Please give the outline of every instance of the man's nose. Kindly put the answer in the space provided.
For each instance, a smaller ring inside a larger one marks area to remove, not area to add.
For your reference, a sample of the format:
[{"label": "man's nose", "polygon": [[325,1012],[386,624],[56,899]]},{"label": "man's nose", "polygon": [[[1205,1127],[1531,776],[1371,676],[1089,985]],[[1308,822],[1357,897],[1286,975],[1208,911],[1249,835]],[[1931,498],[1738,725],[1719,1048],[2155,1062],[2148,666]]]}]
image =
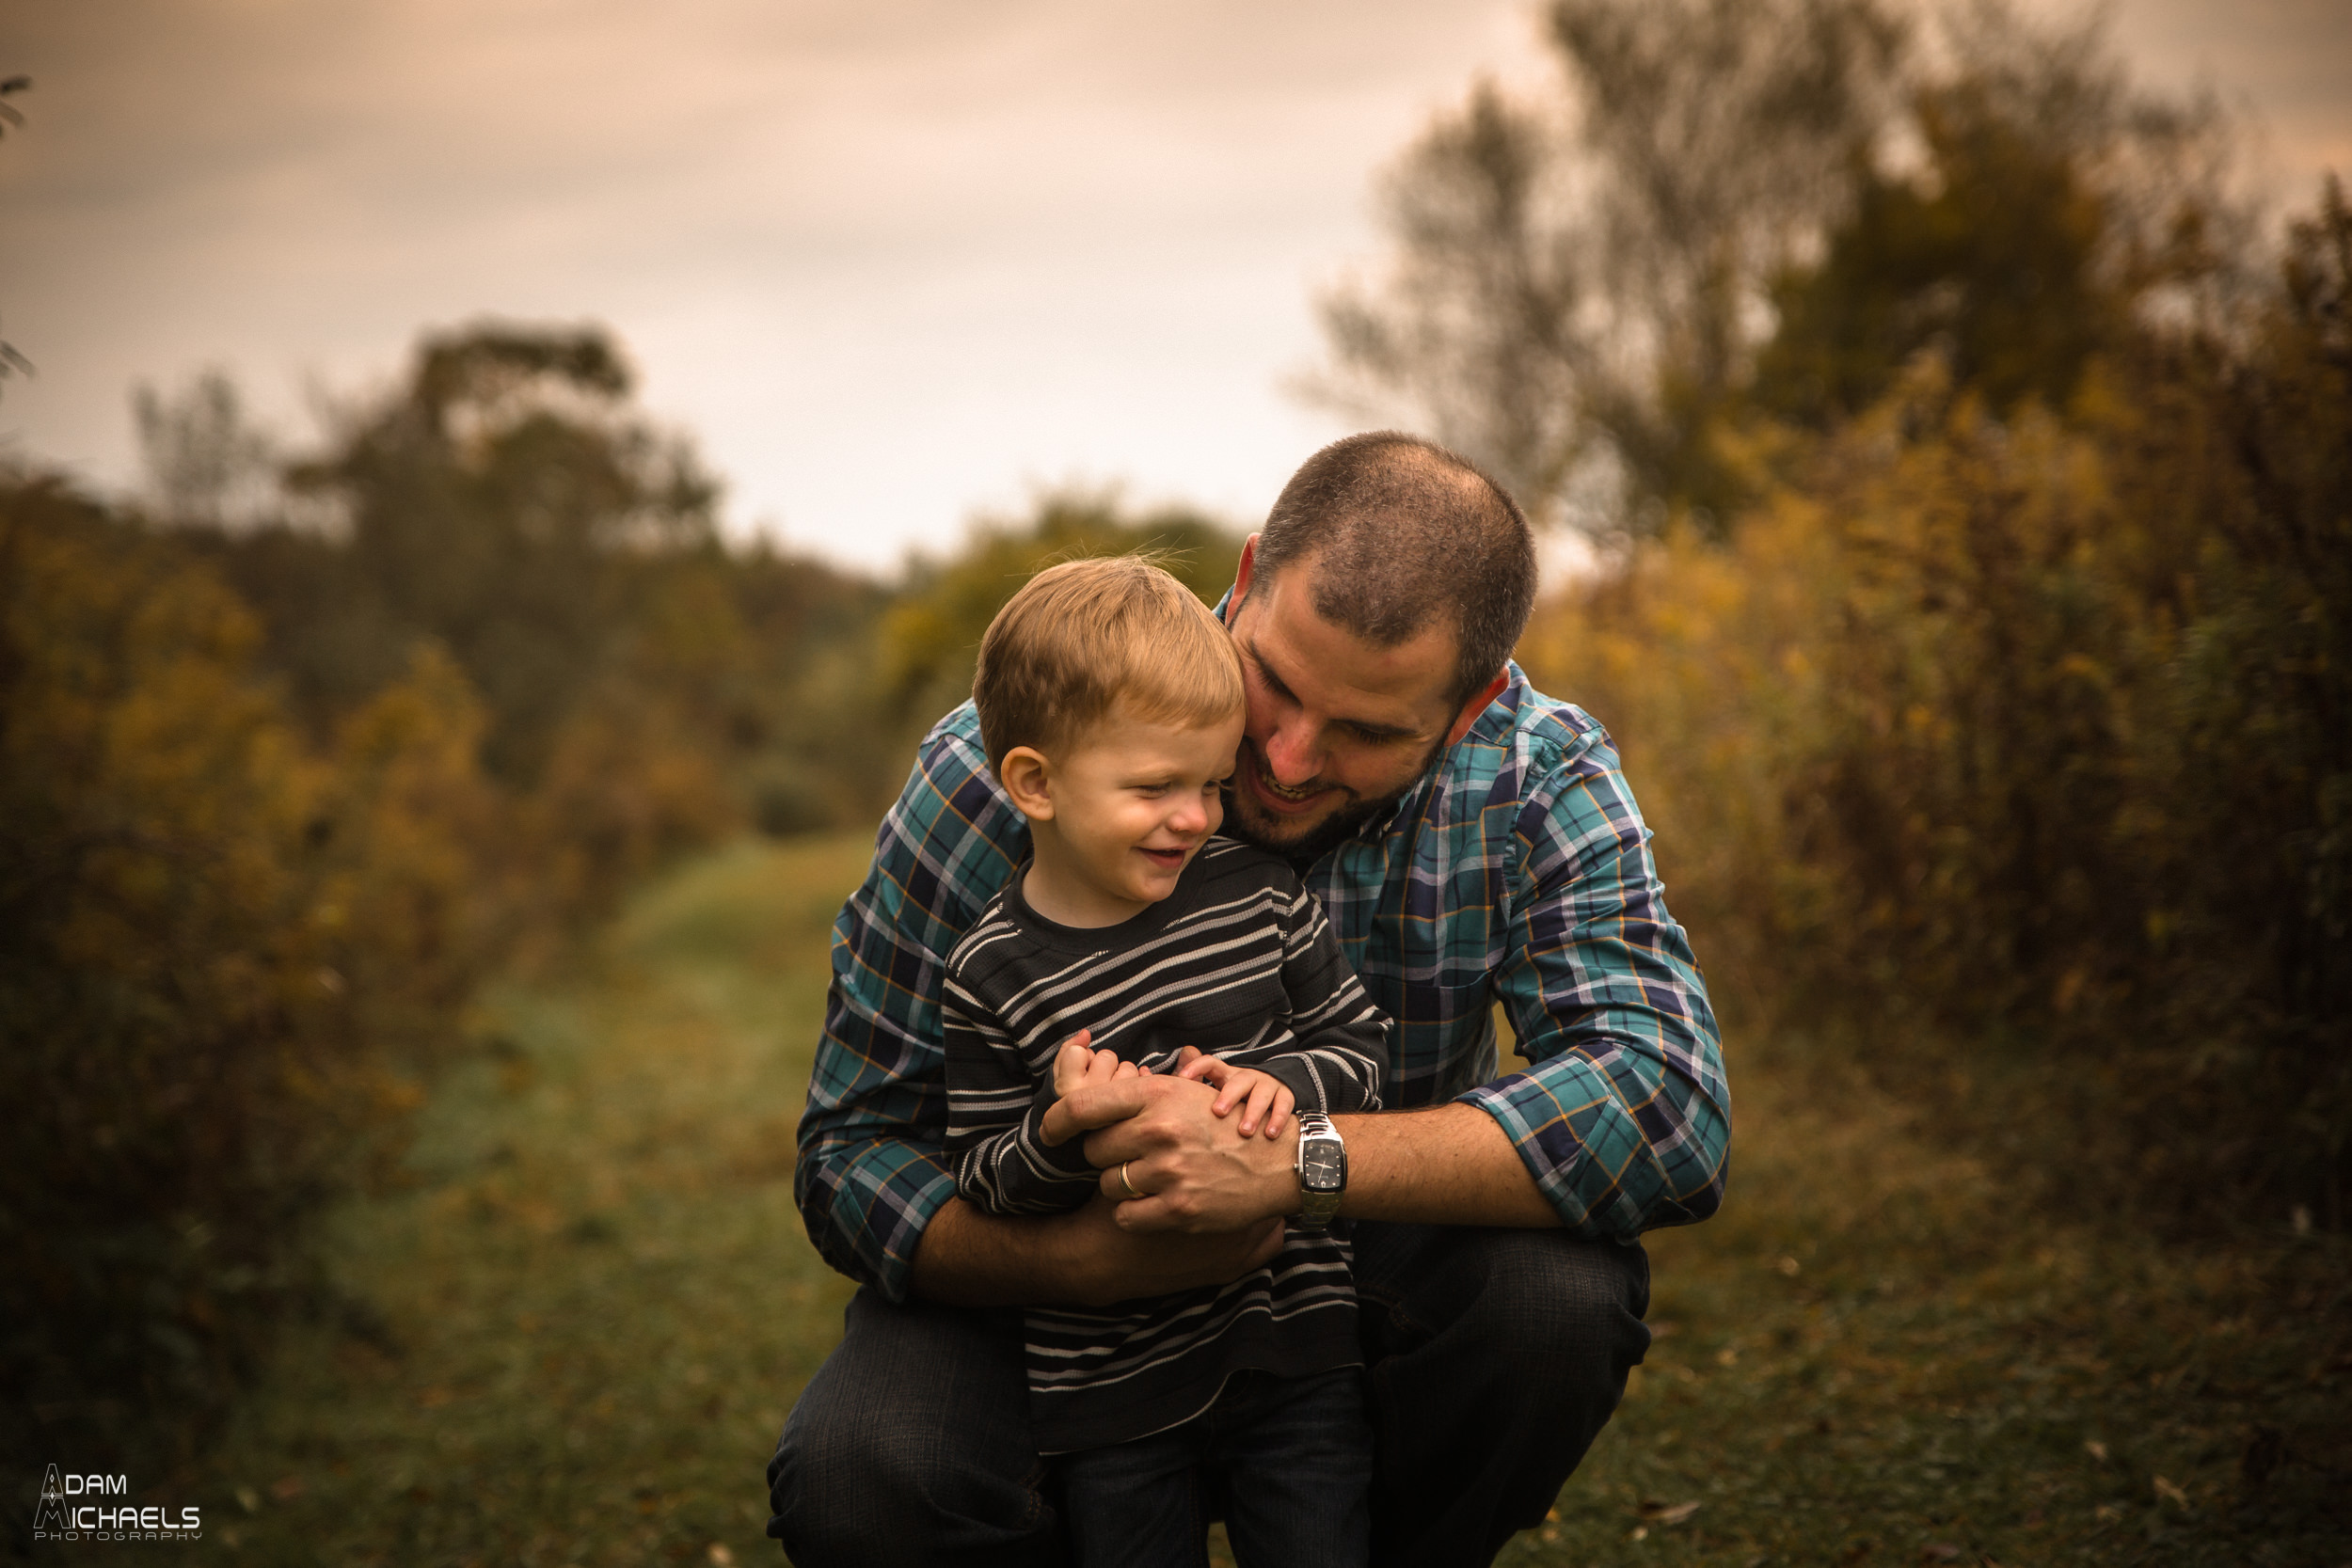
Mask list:
[{"label": "man's nose", "polygon": [[1278,783],[1294,787],[1316,777],[1323,761],[1316,728],[1299,719],[1294,718],[1277,725],[1263,748],[1266,762]]}]

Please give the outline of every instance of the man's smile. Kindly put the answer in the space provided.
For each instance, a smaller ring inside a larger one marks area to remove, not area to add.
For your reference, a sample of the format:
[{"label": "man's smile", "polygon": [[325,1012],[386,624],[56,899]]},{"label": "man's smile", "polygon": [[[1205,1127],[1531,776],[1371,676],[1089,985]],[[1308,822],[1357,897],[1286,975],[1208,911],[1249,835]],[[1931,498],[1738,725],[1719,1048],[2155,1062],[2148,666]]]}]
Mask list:
[{"label": "man's smile", "polygon": [[1245,739],[1243,752],[1248,766],[1238,770],[1245,773],[1254,791],[1267,808],[1279,814],[1290,815],[1299,813],[1320,798],[1331,792],[1334,786],[1314,781],[1298,787],[1286,786],[1277,779],[1259,750]]}]

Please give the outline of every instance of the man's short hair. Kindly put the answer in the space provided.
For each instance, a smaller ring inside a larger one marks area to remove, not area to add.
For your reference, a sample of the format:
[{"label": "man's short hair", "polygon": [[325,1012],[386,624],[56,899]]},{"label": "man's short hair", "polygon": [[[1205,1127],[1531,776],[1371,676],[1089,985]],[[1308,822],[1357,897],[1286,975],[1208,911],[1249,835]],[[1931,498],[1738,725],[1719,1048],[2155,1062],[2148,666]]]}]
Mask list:
[{"label": "man's short hair", "polygon": [[1458,641],[1451,700],[1464,703],[1503,669],[1531,612],[1538,576],[1532,533],[1522,511],[1503,488],[1465,458],[1431,441],[1385,430],[1346,437],[1322,449],[1302,465],[1277,499],[1257,542],[1253,571],[1257,582],[1268,583],[1297,562],[1312,564],[1313,606],[1319,614],[1378,647],[1391,647],[1417,635],[1437,616],[1450,621]]},{"label": "man's short hair", "polygon": [[1215,614],[1168,573],[1143,557],[1131,555],[1062,562],[1037,574],[999,610],[982,640],[973,694],[991,769],[1014,747],[1029,746],[1052,755],[1118,706],[1137,720],[1180,725],[1209,725],[1239,712],[1245,700],[1240,665],[1229,635]]}]

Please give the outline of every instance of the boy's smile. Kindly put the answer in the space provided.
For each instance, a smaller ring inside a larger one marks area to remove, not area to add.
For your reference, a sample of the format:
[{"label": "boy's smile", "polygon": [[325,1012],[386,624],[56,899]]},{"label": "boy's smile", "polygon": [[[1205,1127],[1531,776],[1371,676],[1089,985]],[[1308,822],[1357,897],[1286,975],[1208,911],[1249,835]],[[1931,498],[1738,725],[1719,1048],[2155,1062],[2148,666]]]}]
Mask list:
[{"label": "boy's smile", "polygon": [[1220,785],[1231,773],[1242,729],[1242,714],[1205,727],[1144,721],[1116,707],[1051,760],[1031,748],[1016,748],[1005,757],[1000,773],[1017,806],[1031,819],[1034,860],[1022,889],[1032,910],[1066,927],[1094,927],[1121,923],[1172,894],[1183,870],[1222,821]]}]

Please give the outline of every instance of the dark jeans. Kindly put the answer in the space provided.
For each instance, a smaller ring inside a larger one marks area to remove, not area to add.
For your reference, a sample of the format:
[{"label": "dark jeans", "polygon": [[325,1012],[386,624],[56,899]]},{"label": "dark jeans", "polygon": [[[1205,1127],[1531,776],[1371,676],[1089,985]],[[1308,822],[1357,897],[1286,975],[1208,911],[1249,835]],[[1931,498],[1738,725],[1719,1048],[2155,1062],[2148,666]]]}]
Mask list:
[{"label": "dark jeans", "polygon": [[[1576,1241],[1558,1232],[1357,1223],[1352,1228],[1368,1408],[1375,1441],[1372,1510],[1373,1562],[1385,1565],[1486,1564],[1514,1531],[1538,1523],[1613,1409],[1646,1346],[1647,1261],[1640,1247]],[[772,1534],[801,1568],[850,1564],[1056,1564],[1067,1560],[1053,1475],[1030,1438],[1018,1314],[987,1314],[916,1303],[896,1307],[867,1289],[850,1302],[842,1342],[820,1369],[788,1418],[770,1469]]]},{"label": "dark jeans", "polygon": [[1359,1370],[1348,1368],[1311,1377],[1285,1380],[1259,1370],[1236,1372],[1205,1413],[1172,1429],[1130,1442],[1057,1456],[1064,1517],[1073,1555],[1080,1568],[1206,1568],[1206,1527],[1221,1511],[1239,1568],[1363,1568],[1369,1554],[1368,1489],[1372,1474],[1374,1438],[1365,1415]]}]

